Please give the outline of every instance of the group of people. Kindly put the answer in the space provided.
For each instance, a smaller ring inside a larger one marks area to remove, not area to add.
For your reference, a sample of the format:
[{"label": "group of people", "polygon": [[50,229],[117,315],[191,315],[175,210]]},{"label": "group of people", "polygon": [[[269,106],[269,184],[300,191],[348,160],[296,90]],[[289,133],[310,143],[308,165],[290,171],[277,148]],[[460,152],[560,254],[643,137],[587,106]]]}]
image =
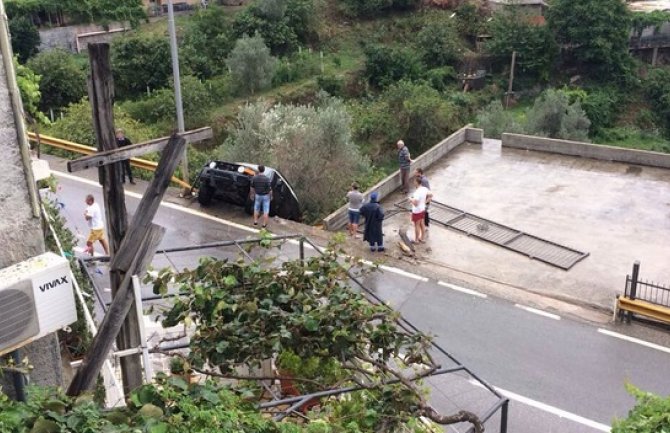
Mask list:
[{"label": "group of people", "polygon": [[[371,252],[384,251],[382,225],[384,217],[384,211],[379,202],[379,194],[375,192],[371,193],[369,202],[364,204],[364,195],[360,192],[357,184],[353,183],[350,190],[345,197],[348,202],[348,225],[349,235],[356,238],[361,216],[365,218],[364,234],[363,239],[369,243]],[[416,168],[413,177],[414,191],[408,198],[411,205],[411,219],[414,229],[414,243],[425,243],[427,230],[430,222],[429,207],[433,196],[430,187],[429,181],[422,168]],[[413,162],[409,150],[403,141],[399,139],[397,145],[400,174],[401,190],[403,194],[408,194],[410,190],[410,169]]]}]

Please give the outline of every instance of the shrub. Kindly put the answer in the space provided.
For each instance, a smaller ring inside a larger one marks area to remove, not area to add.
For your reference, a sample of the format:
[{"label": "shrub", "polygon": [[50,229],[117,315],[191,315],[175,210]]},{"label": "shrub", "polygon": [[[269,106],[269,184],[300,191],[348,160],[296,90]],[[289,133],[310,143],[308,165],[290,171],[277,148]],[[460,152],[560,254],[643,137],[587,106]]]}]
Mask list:
[{"label": "shrub", "polygon": [[146,93],[147,89],[157,90],[168,86],[172,71],[169,42],[165,37],[157,36],[131,36],[118,38],[114,40],[111,46],[111,60],[114,77],[115,94],[122,99],[137,97]]},{"label": "shrub", "polygon": [[670,397],[663,397],[655,395],[651,393],[642,391],[633,386],[628,384],[626,387],[628,391],[636,400],[636,405],[630,411],[627,418],[615,420],[612,427],[612,433],[651,433],[667,431],[670,427],[670,419],[667,414],[670,413]]},{"label": "shrub", "polygon": [[430,67],[438,67],[446,65],[454,65],[462,56],[464,50],[459,41],[459,36],[453,25],[449,22],[440,21],[438,22],[430,23],[422,28],[419,32],[416,40],[417,48],[421,54],[423,62]]},{"label": "shrub", "polygon": [[229,137],[222,149],[224,159],[251,161],[272,166],[280,170],[293,187],[301,202],[308,221],[313,221],[338,207],[352,181],[365,176],[369,170],[369,162],[360,153],[351,138],[351,118],[340,100],[325,97],[318,106],[290,105],[278,105],[268,109],[264,103],[260,102],[242,107],[238,115],[236,125],[231,128]]},{"label": "shrub", "polygon": [[366,59],[365,68],[365,74],[371,84],[380,87],[386,87],[395,82],[404,79],[413,80],[419,78],[424,68],[415,50],[408,48],[396,48],[383,45],[371,45],[365,48]]},{"label": "shrub", "polygon": [[653,107],[660,124],[664,126],[666,135],[670,138],[670,69],[657,68],[650,71],[648,76],[643,83],[644,87],[644,91],[646,95]]},{"label": "shrub", "polygon": [[317,78],[317,83],[320,89],[324,91],[333,96],[340,96],[343,94],[344,86],[344,79],[342,76],[331,74],[326,74],[324,75],[319,75]]},{"label": "shrub", "polygon": [[591,135],[597,134],[603,129],[613,126],[621,109],[622,96],[616,88],[604,88],[586,92],[586,97],[580,100],[581,105],[585,112],[591,123]]},{"label": "shrub", "polygon": [[30,58],[37,53],[40,42],[40,36],[37,28],[28,17],[22,16],[11,19],[9,22],[9,30],[11,38],[12,51],[18,58],[21,63],[25,63]]},{"label": "shrub", "polygon": [[181,53],[185,63],[197,77],[203,79],[222,74],[228,71],[225,60],[234,46],[235,38],[233,34],[230,20],[226,15],[223,8],[209,8],[200,10],[188,21],[181,46]]},{"label": "shrub", "polygon": [[272,81],[273,86],[278,86],[282,84],[292,82],[318,74],[320,69],[319,61],[318,57],[305,50],[290,56],[285,57],[279,61],[274,75]]},{"label": "shrub", "polygon": [[527,132],[531,134],[555,138],[583,141],[587,141],[590,124],[589,120],[578,101],[570,104],[568,96],[563,92],[559,90],[549,89],[536,99],[532,108],[528,114],[528,119],[526,127]]},{"label": "shrub", "polygon": [[270,53],[270,51],[259,34],[257,34],[253,37],[244,36],[236,42],[235,47],[229,56],[226,62],[230,70],[233,81],[242,92],[254,94],[258,90],[262,90],[268,87],[271,83],[276,66],[277,61]]},{"label": "shrub", "polygon": [[441,67],[428,70],[425,74],[425,79],[430,85],[430,86],[439,91],[445,91],[449,85],[455,83],[457,75],[453,67],[449,66],[445,66]]},{"label": "shrub", "polygon": [[486,137],[495,138],[500,139],[503,132],[514,133],[519,133],[524,130],[519,123],[514,119],[514,115],[510,112],[505,110],[499,100],[494,100],[486,107],[481,110],[477,115],[476,125],[483,130]]},{"label": "shrub", "polygon": [[39,106],[42,111],[47,112],[51,109],[56,110],[60,108],[79,101],[86,95],[86,73],[70,53],[59,49],[39,53],[28,62],[27,66],[41,76],[40,85],[41,98]]},{"label": "shrub", "polygon": [[339,0],[345,14],[357,17],[371,18],[383,13],[394,11],[408,10],[413,9],[420,5],[420,0]]}]

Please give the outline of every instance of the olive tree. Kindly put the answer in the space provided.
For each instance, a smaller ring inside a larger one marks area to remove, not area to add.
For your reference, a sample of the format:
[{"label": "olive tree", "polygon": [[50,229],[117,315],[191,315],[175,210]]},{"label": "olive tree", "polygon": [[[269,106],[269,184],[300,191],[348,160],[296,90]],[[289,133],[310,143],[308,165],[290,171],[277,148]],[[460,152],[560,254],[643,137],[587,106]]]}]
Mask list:
[{"label": "olive tree", "polygon": [[591,123],[578,101],[571,103],[568,95],[564,92],[559,90],[549,89],[536,99],[532,108],[528,114],[526,129],[528,133],[554,138],[584,141],[588,141],[588,136],[589,128]]},{"label": "olive tree", "polygon": [[257,90],[263,90],[269,87],[272,81],[277,62],[276,58],[271,55],[269,49],[265,44],[262,37],[258,34],[252,37],[244,36],[235,43],[235,45],[226,62],[230,70],[233,80],[237,85],[239,89],[246,93],[254,94]]},{"label": "olive tree", "polygon": [[292,185],[302,204],[308,219],[312,219],[339,206],[352,180],[360,179],[368,173],[370,165],[368,159],[361,155],[351,136],[351,120],[341,100],[327,97],[319,106],[279,105],[268,108],[262,101],[242,107],[238,115],[236,125],[231,129],[229,138],[223,147],[224,158],[231,160],[245,160],[273,166],[280,170]]}]

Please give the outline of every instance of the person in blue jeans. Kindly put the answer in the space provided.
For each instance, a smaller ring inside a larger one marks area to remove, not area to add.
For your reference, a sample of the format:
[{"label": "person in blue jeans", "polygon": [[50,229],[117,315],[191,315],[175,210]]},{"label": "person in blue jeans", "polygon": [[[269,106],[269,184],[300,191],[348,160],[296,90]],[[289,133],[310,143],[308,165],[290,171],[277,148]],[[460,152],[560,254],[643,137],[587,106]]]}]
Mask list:
[{"label": "person in blue jeans", "polygon": [[350,236],[357,238],[357,234],[360,217],[360,209],[364,200],[364,196],[359,190],[358,184],[354,182],[351,187],[351,190],[346,194],[346,198],[348,201],[348,213],[349,223],[348,227]]},{"label": "person in blue jeans", "polygon": [[269,220],[270,204],[272,196],[271,180],[264,174],[265,170],[265,165],[258,165],[258,173],[252,178],[251,182],[250,193],[251,197],[254,201],[254,225],[258,225],[258,220],[261,213],[263,214],[263,223],[262,227],[266,229]]}]

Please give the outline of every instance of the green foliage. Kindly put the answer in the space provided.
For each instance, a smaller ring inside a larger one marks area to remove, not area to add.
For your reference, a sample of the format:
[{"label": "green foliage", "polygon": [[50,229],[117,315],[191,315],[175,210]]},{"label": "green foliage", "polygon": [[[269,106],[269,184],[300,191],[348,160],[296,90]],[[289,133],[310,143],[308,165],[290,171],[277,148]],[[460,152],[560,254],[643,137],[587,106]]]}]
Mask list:
[{"label": "green foliage", "polygon": [[555,36],[558,43],[568,45],[575,60],[583,66],[583,72],[598,80],[604,81],[614,79],[625,80],[630,72],[630,56],[628,50],[629,35],[631,22],[629,12],[624,0],[585,0],[577,2],[570,0],[554,0],[547,12],[548,24]]},{"label": "green foliage", "polygon": [[623,99],[623,95],[615,88],[605,87],[606,88],[595,89],[587,92],[584,98],[580,98],[579,101],[591,123],[591,135],[596,135],[605,128],[608,128],[613,126],[621,109]]},{"label": "green foliage", "polygon": [[494,55],[510,59],[513,51],[517,51],[516,64],[519,71],[534,75],[543,80],[548,80],[551,69],[558,53],[558,48],[550,31],[547,26],[534,24],[525,16],[511,9],[512,12],[504,12],[496,13],[489,25],[489,30],[492,37],[486,44],[487,50]]},{"label": "green foliage", "polygon": [[48,113],[50,109],[56,110],[81,100],[86,94],[86,73],[70,53],[59,49],[39,53],[28,62],[27,66],[41,76],[40,85],[41,97],[38,105],[43,112]]},{"label": "green foliage", "polygon": [[434,68],[427,71],[426,72],[424,77],[427,83],[436,90],[441,91],[446,91],[449,85],[456,83],[457,75],[453,67],[449,66],[444,66],[442,67]]},{"label": "green foliage", "polygon": [[494,100],[486,107],[479,111],[477,115],[476,125],[483,130],[486,137],[495,138],[499,139],[503,133],[519,133],[523,132],[523,128],[516,120],[513,114],[503,108],[502,103],[498,100]]},{"label": "green foliage", "polygon": [[342,96],[344,89],[345,80],[343,76],[332,74],[324,74],[317,77],[317,83],[320,89],[326,92],[330,95],[335,96]]},{"label": "green foliage", "polygon": [[[96,142],[95,133],[93,129],[91,108],[87,98],[83,98],[80,102],[71,105],[66,108],[62,119],[58,119],[50,125],[44,130],[44,134],[86,145],[95,146]],[[128,137],[134,142],[139,142],[146,141],[157,136],[157,133],[150,127],[140,122],[135,120],[115,105],[114,112],[115,126],[124,129]]]},{"label": "green foliage", "polygon": [[222,74],[227,71],[225,60],[233,48],[235,40],[232,33],[231,21],[226,15],[223,8],[214,8],[200,9],[187,23],[181,45],[181,54],[184,62],[198,78],[203,79]]},{"label": "green foliage", "polygon": [[236,38],[240,38],[244,36],[252,36],[259,33],[275,55],[290,52],[297,48],[298,43],[306,43],[315,36],[315,12],[313,0],[259,0],[243,11],[236,15],[233,25],[233,32]]},{"label": "green foliage", "polygon": [[172,71],[169,42],[166,37],[156,36],[145,36],[139,35],[118,38],[113,41],[111,47],[111,60],[114,77],[115,94],[122,99],[131,99],[146,93],[147,87],[154,91],[168,86]]},{"label": "green foliage", "polygon": [[390,87],[376,99],[352,104],[352,115],[356,141],[364,145],[367,152],[376,163],[383,163],[393,159],[395,154],[395,142],[401,137],[409,147],[413,155],[417,155],[432,146],[462,125],[464,120],[461,116],[462,112],[455,107],[453,103],[442,97],[439,92],[424,83],[402,81]]},{"label": "green foliage", "polygon": [[472,38],[480,34],[485,25],[484,14],[477,6],[474,2],[463,2],[456,10],[456,23],[457,29],[462,36]]},{"label": "green foliage", "polygon": [[420,77],[424,68],[416,51],[408,47],[391,47],[380,44],[366,46],[365,50],[366,60],[364,73],[370,83],[375,86],[383,88],[403,79],[414,80]]},{"label": "green foliage", "polygon": [[639,37],[644,29],[648,27],[654,27],[656,31],[663,24],[670,21],[670,11],[655,10],[650,12],[632,12],[631,17],[631,23],[635,32]]},{"label": "green foliage", "polygon": [[[122,110],[130,115],[133,119],[147,123],[160,125],[162,130],[167,131],[174,129],[176,122],[176,111],[174,91],[169,87],[155,91],[151,95],[135,101],[126,101],[121,106]],[[186,129],[194,129],[205,125],[208,112],[214,102],[213,95],[207,83],[203,83],[195,77],[186,75],[181,77],[182,97]]]},{"label": "green foliage", "polygon": [[253,94],[257,91],[266,89],[270,86],[276,66],[277,60],[270,54],[270,50],[265,44],[263,38],[258,34],[252,37],[244,36],[235,43],[235,47],[230,54],[226,62],[230,70],[233,81],[242,92]]},{"label": "green foliage", "polygon": [[664,68],[657,68],[650,71],[643,83],[643,88],[646,95],[653,107],[657,118],[659,122],[665,129],[665,134],[670,138],[670,69]]},{"label": "green foliage", "polygon": [[556,138],[580,141],[587,141],[590,124],[590,122],[579,102],[570,103],[568,95],[564,92],[559,90],[549,89],[537,98],[527,117],[526,131],[530,134],[543,136],[551,138]]},{"label": "green foliage", "polygon": [[450,21],[438,21],[429,23],[420,30],[417,36],[416,41],[417,48],[422,54],[421,56],[424,63],[430,67],[438,67],[448,65],[453,65],[461,59],[464,49],[461,45],[458,33],[456,29]]},{"label": "green foliage", "polygon": [[48,124],[49,120],[39,111],[38,106],[41,97],[40,86],[41,77],[29,68],[18,63],[16,56],[14,59],[14,66],[16,75],[17,83],[23,104],[24,110],[34,119],[44,124]]},{"label": "green foliage", "polygon": [[630,410],[627,418],[622,420],[614,420],[612,427],[612,433],[662,433],[670,430],[670,397],[662,397],[641,390],[627,383],[626,388],[631,395],[636,398],[636,404],[634,408]]},{"label": "green foliage", "polygon": [[269,109],[261,102],[242,107],[238,114],[236,123],[229,131],[230,135],[222,150],[222,160],[252,161],[277,168],[289,181],[300,200],[308,220],[314,220],[338,207],[351,182],[367,175],[370,163],[361,154],[351,138],[351,118],[340,100],[325,97],[317,106],[287,105],[278,105]]},{"label": "green foliage", "polygon": [[316,75],[320,72],[320,68],[319,57],[306,50],[302,50],[301,52],[282,58],[279,62],[273,77],[272,82],[273,86],[278,86],[287,83],[299,80]]},{"label": "green foliage", "polygon": [[345,14],[355,17],[370,18],[389,12],[415,9],[421,4],[420,0],[338,0]]},{"label": "green foliage", "polygon": [[18,56],[20,62],[24,63],[30,58],[37,53],[40,42],[40,36],[36,27],[28,17],[20,16],[9,20],[9,30],[11,37],[12,50],[15,55]]},{"label": "green foliage", "polygon": [[75,23],[88,22],[95,22],[105,24],[111,21],[129,21],[134,28],[146,17],[142,0],[89,0],[85,1],[77,0],[5,0],[7,12],[10,17],[23,16],[27,17],[48,14],[66,16],[68,20]]}]

